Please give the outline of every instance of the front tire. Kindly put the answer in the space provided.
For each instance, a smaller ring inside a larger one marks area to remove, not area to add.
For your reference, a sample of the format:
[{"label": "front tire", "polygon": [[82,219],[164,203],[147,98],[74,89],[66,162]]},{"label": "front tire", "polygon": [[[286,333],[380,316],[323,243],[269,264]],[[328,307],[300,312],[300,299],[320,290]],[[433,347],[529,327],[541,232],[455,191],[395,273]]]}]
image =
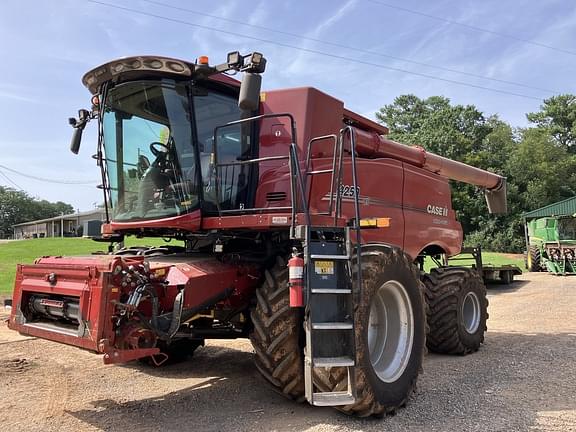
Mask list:
[{"label": "front tire", "polygon": [[437,353],[463,355],[477,351],[484,340],[488,315],[487,311],[488,301],[486,297],[486,288],[480,275],[474,269],[461,267],[443,267],[432,269],[430,273],[423,276],[423,280],[426,288],[425,293],[428,306],[427,310],[429,330],[427,338],[427,345],[430,350]]},{"label": "front tire", "polygon": [[[354,371],[356,380],[356,403],[336,408],[345,413],[361,417],[374,416],[381,416],[395,412],[398,408],[404,406],[415,388],[416,382],[421,369],[425,346],[425,306],[417,270],[412,261],[402,250],[392,247],[375,245],[362,247],[362,289],[355,303],[356,361],[357,366]],[[315,368],[314,383],[321,391],[335,391],[344,390],[347,386],[347,368]],[[357,266],[354,270],[354,283],[356,280]],[[355,290],[357,296],[359,291],[356,285]]]},{"label": "front tire", "polygon": [[527,254],[527,258],[528,270],[531,272],[542,272],[541,262],[541,258],[540,249],[531,245]]},{"label": "front tire", "polygon": [[291,308],[289,302],[288,277],[288,269],[283,259],[278,257],[274,267],[265,271],[264,283],[256,290],[257,304],[251,312],[251,317],[254,329],[249,338],[255,351],[255,365],[263,377],[278,391],[289,398],[300,402],[304,400],[303,350],[300,342],[303,328],[299,309]]}]

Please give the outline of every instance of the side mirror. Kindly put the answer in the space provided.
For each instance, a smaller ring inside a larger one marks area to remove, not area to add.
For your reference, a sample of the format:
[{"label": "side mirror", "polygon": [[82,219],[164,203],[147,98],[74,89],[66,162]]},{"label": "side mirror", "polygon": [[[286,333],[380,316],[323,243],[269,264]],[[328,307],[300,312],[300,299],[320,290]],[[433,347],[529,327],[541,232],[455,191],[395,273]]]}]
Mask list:
[{"label": "side mirror", "polygon": [[78,119],[69,118],[69,123],[74,129],[74,131],[70,147],[71,153],[78,154],[80,146],[83,131],[87,123],[91,119],[89,110],[81,109],[78,112]]},{"label": "side mirror", "polygon": [[262,81],[262,76],[256,73],[246,72],[241,83],[238,105],[241,110],[249,111],[253,111],[258,108]]},{"label": "side mirror", "polygon": [[78,154],[80,146],[83,129],[84,128],[75,128],[73,132],[73,134],[70,147],[71,152],[75,154]]}]

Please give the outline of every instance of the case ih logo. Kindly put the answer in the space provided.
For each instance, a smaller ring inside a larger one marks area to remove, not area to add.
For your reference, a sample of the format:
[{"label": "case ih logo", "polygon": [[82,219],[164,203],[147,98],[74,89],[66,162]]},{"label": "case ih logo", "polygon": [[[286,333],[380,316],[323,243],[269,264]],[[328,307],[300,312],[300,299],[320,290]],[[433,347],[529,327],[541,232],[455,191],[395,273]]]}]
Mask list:
[{"label": "case ih logo", "polygon": [[429,204],[426,209],[427,213],[439,216],[442,216],[447,217],[448,215],[448,211],[447,207],[442,207],[436,206]]}]

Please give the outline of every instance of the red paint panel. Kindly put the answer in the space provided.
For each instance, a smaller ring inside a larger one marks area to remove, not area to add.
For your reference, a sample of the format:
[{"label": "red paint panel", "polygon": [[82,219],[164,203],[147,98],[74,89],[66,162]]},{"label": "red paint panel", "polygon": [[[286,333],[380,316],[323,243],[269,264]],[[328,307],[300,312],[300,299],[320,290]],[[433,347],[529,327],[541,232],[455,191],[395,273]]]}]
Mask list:
[{"label": "red paint panel", "polygon": [[[377,229],[363,230],[362,235],[365,242],[384,242],[402,247],[404,239],[404,217],[402,209],[402,196],[403,168],[400,162],[390,159],[381,159],[373,160],[361,159],[357,160],[357,167],[359,191],[353,191],[351,160],[348,156],[343,162],[343,178],[341,191],[342,199],[342,215],[347,221],[355,218],[354,201],[354,194],[359,193],[360,214],[361,218],[376,217],[385,217],[390,218],[390,227]],[[312,177],[310,184],[310,206],[313,211],[328,211],[331,174],[320,174]],[[313,170],[328,169],[332,166],[332,159],[313,160]],[[335,195],[333,202],[335,205]]]},{"label": "red paint panel", "polygon": [[[300,161],[305,161],[309,141],[315,137],[330,134],[337,134],[341,127],[343,108],[342,102],[316,89],[308,87],[269,91],[264,93],[263,100],[260,110],[260,114],[285,113],[290,113],[295,121],[298,136],[292,137],[289,120],[284,117],[266,119],[261,122],[260,127],[259,157],[278,156],[288,156],[291,142],[296,141]],[[290,185],[288,160],[264,162],[259,164],[259,185],[255,206],[259,208],[290,206]],[[314,147],[316,156],[330,156],[333,151],[333,144],[327,141],[319,143]],[[273,192],[285,194],[286,200],[270,202],[266,199],[270,196],[274,196]]]},{"label": "red paint panel", "polygon": [[112,234],[113,232],[128,231],[133,231],[148,228],[166,228],[177,229],[185,231],[196,231],[200,228],[201,222],[201,213],[199,209],[190,213],[184,215],[160,219],[129,222],[112,222],[102,225],[102,234]]},{"label": "red paint panel", "polygon": [[[295,120],[298,135],[296,140],[301,160],[305,158],[309,140],[315,137],[330,134],[337,133],[342,126],[343,113],[344,107],[342,102],[314,88],[308,87],[269,91],[265,92],[265,96],[261,108],[261,114],[280,113],[291,113]],[[288,154],[288,147],[269,147],[261,150],[261,157],[275,155]],[[324,152],[331,151],[331,145]]]},{"label": "red paint panel", "polygon": [[[244,229],[269,229],[270,227],[283,228],[289,228],[292,218],[290,213],[274,213],[270,214],[253,214],[218,217],[208,217],[203,219],[202,228],[206,230],[211,229]],[[301,214],[298,223],[303,223],[303,218]]]},{"label": "red paint panel", "polygon": [[[450,187],[447,179],[404,163],[404,214],[406,222],[405,243],[405,249],[413,258],[424,248],[429,245],[437,245],[441,247],[450,255],[459,253],[462,242],[462,231],[460,223],[456,221],[455,213],[452,208]],[[439,209],[446,209],[442,213]]]},{"label": "red paint panel", "polygon": [[[9,327],[22,333],[77,346],[95,351],[99,351],[98,344],[101,339],[107,337],[113,339],[109,318],[114,310],[111,300],[119,297],[110,292],[109,273],[120,259],[114,256],[104,255],[91,257],[45,257],[38,259],[34,265],[18,265],[13,299],[14,306],[9,321]],[[21,323],[18,314],[26,306],[30,296],[40,294],[46,294],[78,299],[80,320],[85,322],[88,329],[83,337],[36,327],[35,323]],[[54,275],[52,283],[48,282],[48,275]]]},{"label": "red paint panel", "polygon": [[185,286],[184,300],[185,308],[191,308],[195,306],[200,305],[229,289],[234,287],[237,279],[238,267],[232,265],[224,264],[217,260],[213,256],[201,258],[181,256],[177,257],[165,256],[167,257],[154,257],[149,260],[150,266],[152,270],[163,267],[168,269],[165,279],[169,287]]}]

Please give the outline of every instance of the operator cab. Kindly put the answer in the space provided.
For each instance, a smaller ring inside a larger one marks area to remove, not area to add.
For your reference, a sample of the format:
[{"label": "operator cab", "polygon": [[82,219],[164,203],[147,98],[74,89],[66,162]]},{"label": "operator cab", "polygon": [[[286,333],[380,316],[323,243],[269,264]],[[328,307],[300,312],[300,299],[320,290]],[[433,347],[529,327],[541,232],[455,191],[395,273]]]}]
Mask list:
[{"label": "operator cab", "polygon": [[241,207],[254,198],[248,187],[255,174],[255,168],[235,165],[221,171],[219,180],[220,192],[216,195],[214,161],[214,138],[218,143],[218,160],[225,163],[248,159],[256,154],[253,126],[239,125],[221,126],[253,115],[258,106],[259,86],[247,84],[249,88],[242,88],[236,80],[220,75],[215,78],[210,76],[231,70],[256,75],[264,71],[265,61],[257,52],[247,57],[232,52],[228,57],[228,63],[213,67],[208,66],[206,58],[198,65],[165,58],[135,57],[111,62],[86,73],[83,82],[94,94],[92,113],[81,109],[78,120],[70,119],[72,126],[76,128],[72,149],[75,154],[78,150],[81,131],[89,120],[97,117],[100,122],[99,147],[98,157],[102,171],[104,192],[110,220],[120,223],[162,219],[185,215],[199,209],[208,214],[224,209]]},{"label": "operator cab", "polygon": [[[240,119],[241,112],[237,105],[237,97],[233,92],[211,89],[194,84],[165,79],[150,81],[130,81],[111,88],[108,92],[104,107],[103,121],[105,161],[108,171],[112,219],[119,222],[162,218],[182,215],[199,208],[201,199],[205,200],[207,209],[215,207],[211,162],[213,131],[216,126]],[[242,156],[240,131],[226,131],[227,135],[223,138],[230,157]]]}]

